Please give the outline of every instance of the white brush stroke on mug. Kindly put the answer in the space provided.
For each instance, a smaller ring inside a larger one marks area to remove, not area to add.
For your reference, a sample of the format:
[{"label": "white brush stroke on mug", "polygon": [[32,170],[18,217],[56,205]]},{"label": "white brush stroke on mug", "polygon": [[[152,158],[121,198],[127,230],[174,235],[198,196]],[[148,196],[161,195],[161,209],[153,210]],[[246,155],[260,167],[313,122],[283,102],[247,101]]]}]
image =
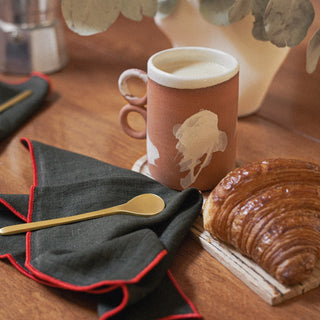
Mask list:
[{"label": "white brush stroke on mug", "polygon": [[148,162],[151,164],[156,166],[156,160],[160,158],[159,152],[155,145],[154,145],[150,139],[149,135],[147,133],[146,141],[147,139],[147,152]]},{"label": "white brush stroke on mug", "polygon": [[[208,110],[201,110],[184,121],[184,123],[175,125],[173,129],[173,135],[180,141],[176,144],[176,148],[183,157],[179,163],[180,168],[180,172],[188,172],[186,176],[180,180],[181,187],[185,189],[195,182],[203,168],[209,165],[214,152],[223,151],[227,148],[228,140],[226,133],[218,129],[218,116],[214,113]],[[201,159],[205,154],[206,156],[201,164]],[[198,164],[201,167],[197,168]]]}]

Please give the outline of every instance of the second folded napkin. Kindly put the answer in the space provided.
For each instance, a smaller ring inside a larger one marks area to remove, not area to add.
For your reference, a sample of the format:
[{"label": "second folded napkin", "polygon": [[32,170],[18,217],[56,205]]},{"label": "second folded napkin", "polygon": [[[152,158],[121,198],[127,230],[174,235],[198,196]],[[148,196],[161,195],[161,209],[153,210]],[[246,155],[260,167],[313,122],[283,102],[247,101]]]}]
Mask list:
[{"label": "second folded napkin", "polygon": [[48,93],[50,88],[50,81],[48,77],[41,73],[35,72],[30,75],[30,77],[19,82],[13,83],[7,83],[0,80],[0,105],[3,105],[7,102],[18,97],[21,94],[31,92],[26,97],[12,104],[12,106],[4,111],[0,112],[0,141],[8,136],[21,126],[26,121],[40,108]]}]

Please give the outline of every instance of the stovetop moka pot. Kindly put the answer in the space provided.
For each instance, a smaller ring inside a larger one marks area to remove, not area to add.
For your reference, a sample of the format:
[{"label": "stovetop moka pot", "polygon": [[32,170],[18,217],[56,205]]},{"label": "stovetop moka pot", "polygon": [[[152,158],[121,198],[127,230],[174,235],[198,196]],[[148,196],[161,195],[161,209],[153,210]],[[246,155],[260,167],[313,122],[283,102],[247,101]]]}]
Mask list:
[{"label": "stovetop moka pot", "polygon": [[60,0],[0,0],[0,71],[7,73],[27,74],[33,71],[38,71],[46,73],[52,73],[64,67],[67,61],[67,55],[62,24],[59,18],[59,12]]}]

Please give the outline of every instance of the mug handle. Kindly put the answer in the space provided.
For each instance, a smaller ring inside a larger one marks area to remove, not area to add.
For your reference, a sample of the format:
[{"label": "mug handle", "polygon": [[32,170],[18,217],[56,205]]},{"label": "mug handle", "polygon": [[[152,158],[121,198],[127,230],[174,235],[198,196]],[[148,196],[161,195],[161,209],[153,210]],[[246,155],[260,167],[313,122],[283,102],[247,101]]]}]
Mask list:
[{"label": "mug handle", "polygon": [[147,85],[148,78],[146,73],[144,71],[137,69],[128,69],[121,74],[119,78],[118,83],[119,90],[121,94],[129,104],[125,105],[121,110],[119,115],[120,119],[120,123],[124,131],[130,136],[137,139],[146,139],[146,127],[144,131],[136,131],[129,125],[128,120],[128,114],[131,112],[136,112],[140,114],[144,119],[147,124],[147,111],[145,107],[147,100],[147,92],[143,97],[139,98],[134,96],[130,91],[128,87],[127,82],[130,78],[137,78],[143,81]]}]

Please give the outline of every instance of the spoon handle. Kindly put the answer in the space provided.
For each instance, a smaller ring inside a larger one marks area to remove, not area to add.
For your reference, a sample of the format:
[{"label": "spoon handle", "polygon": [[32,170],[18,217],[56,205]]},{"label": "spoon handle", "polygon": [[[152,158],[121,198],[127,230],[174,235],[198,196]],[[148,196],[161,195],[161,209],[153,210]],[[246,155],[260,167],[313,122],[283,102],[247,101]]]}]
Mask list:
[{"label": "spoon handle", "polygon": [[120,208],[124,206],[120,205],[109,208],[99,210],[85,213],[66,217],[51,219],[35,222],[18,224],[4,227],[0,229],[0,235],[11,235],[25,232],[30,231],[66,224],[77,222],[85,220],[97,218],[108,215],[115,214],[120,212],[129,214],[131,213]]},{"label": "spoon handle", "polygon": [[11,107],[19,102],[20,102],[28,97],[32,94],[32,92],[31,90],[28,90],[24,91],[15,96],[4,103],[2,104],[0,104],[0,113]]}]

